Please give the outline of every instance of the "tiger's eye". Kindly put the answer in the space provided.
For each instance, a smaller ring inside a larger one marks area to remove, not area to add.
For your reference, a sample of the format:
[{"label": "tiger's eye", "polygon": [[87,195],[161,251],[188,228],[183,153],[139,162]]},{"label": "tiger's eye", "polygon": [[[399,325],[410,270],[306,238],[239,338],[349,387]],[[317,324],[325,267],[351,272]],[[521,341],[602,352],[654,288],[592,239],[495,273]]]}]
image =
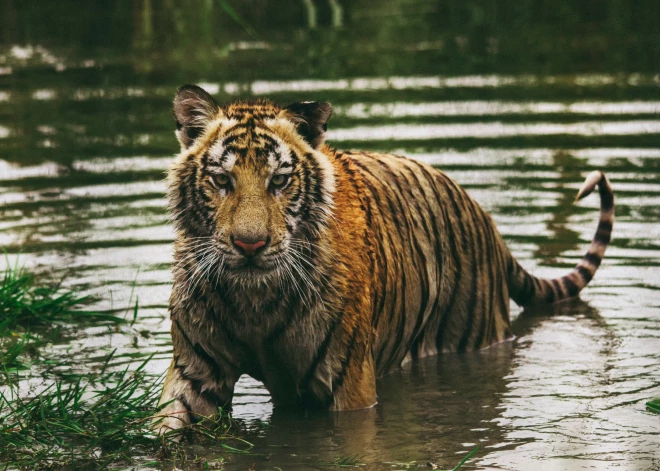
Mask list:
[{"label": "tiger's eye", "polygon": [[285,186],[288,181],[289,177],[288,175],[276,174],[278,175],[273,175],[271,179],[271,184],[276,188],[281,188]]},{"label": "tiger's eye", "polygon": [[222,188],[227,187],[230,183],[230,178],[228,175],[224,174],[216,174],[218,175],[214,175],[211,179],[212,183],[217,187]]}]

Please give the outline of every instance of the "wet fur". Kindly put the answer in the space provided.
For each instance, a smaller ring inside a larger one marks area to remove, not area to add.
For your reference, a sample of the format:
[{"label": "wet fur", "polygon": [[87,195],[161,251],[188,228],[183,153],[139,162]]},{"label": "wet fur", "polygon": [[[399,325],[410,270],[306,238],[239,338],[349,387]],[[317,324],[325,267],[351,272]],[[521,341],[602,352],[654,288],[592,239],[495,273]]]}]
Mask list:
[{"label": "wet fur", "polygon": [[[442,352],[480,349],[510,337],[509,296],[522,305],[544,303],[575,296],[594,275],[609,241],[613,218],[613,193],[606,178],[599,171],[591,175],[580,192],[583,197],[598,186],[601,197],[601,218],[598,231],[587,255],[570,275],[554,280],[540,280],[525,272],[512,257],[489,216],[454,181],[435,168],[403,157],[376,153],[336,151],[322,143],[331,108],[323,103],[301,103],[283,109],[269,102],[237,103],[221,107],[196,87],[182,87],[174,104],[182,150],[169,171],[170,207],[177,234],[170,306],[174,355],[161,398],[164,420],[156,422],[161,432],[180,427],[231,404],[234,386],[243,373],[263,382],[277,404],[345,410],[369,407],[376,403],[376,378],[408,360]],[[199,257],[205,250],[228,251],[228,233],[268,233],[287,254],[276,269],[266,272],[234,269],[242,262],[232,255]],[[290,217],[291,195],[260,190],[263,181],[268,181],[269,142],[279,142],[282,157],[288,149],[308,166],[298,168],[301,184],[308,177],[306,213]],[[232,191],[215,194],[205,179],[210,150],[229,133],[244,129],[243,139],[234,139],[239,154],[233,168],[242,183]],[[272,141],[258,136],[263,132],[274,137]]]}]

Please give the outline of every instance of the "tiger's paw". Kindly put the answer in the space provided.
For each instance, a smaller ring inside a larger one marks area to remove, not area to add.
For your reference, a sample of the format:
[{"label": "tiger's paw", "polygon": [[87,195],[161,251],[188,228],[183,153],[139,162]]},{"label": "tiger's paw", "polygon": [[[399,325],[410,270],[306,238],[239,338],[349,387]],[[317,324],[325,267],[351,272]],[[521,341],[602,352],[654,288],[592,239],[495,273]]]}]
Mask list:
[{"label": "tiger's paw", "polygon": [[152,429],[159,435],[175,441],[180,442],[183,438],[182,431],[190,424],[189,412],[180,401],[175,400],[153,416],[152,421]]}]

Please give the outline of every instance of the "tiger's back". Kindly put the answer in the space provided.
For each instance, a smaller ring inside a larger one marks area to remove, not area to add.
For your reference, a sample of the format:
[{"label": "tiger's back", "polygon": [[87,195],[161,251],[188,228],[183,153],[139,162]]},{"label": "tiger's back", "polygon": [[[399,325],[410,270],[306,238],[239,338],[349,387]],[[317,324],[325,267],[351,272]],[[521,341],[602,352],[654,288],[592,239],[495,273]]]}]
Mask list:
[{"label": "tiger's back", "polygon": [[479,349],[510,336],[508,307],[507,264],[507,251],[490,217],[467,193],[445,174],[427,165],[404,157],[371,153],[343,153],[360,168],[368,205],[368,223],[378,242],[376,272],[374,277],[375,293],[373,325],[377,334],[373,349],[378,373],[382,374],[400,365],[407,357],[413,359],[443,352]]}]

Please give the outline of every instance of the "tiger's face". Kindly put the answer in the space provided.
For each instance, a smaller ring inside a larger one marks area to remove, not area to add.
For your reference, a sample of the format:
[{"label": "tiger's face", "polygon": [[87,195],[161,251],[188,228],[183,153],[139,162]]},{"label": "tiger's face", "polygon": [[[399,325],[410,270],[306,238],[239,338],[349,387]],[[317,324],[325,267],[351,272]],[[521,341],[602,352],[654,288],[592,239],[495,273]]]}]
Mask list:
[{"label": "tiger's face", "polygon": [[201,275],[211,279],[233,279],[242,283],[263,282],[283,273],[293,273],[302,266],[301,253],[325,227],[332,211],[334,186],[334,172],[328,157],[317,149],[322,145],[325,124],[331,113],[330,105],[321,103],[301,103],[282,109],[270,103],[239,103],[220,108],[211,97],[198,87],[187,86],[180,89],[175,100],[174,109],[182,151],[169,172],[169,191],[170,207],[175,224]]}]

